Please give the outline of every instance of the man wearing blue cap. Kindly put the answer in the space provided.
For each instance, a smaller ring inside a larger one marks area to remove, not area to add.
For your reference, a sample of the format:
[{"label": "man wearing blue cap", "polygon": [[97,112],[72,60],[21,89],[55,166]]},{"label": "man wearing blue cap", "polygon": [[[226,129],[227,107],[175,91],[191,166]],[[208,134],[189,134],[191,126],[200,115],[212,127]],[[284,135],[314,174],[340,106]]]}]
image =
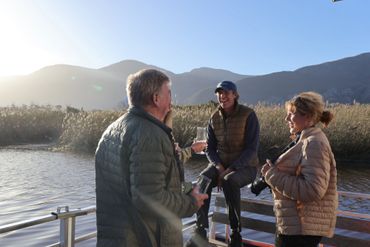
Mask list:
[{"label": "man wearing blue cap", "polygon": [[241,246],[240,204],[240,189],[251,182],[255,179],[258,162],[257,153],[259,142],[259,125],[257,117],[253,109],[238,103],[239,96],[236,85],[230,81],[223,81],[217,84],[215,91],[219,104],[218,108],[212,115],[209,121],[207,141],[208,147],[206,152],[210,165],[200,173],[212,180],[207,193],[209,197],[197,213],[197,226],[191,239],[187,242],[186,246],[204,246],[207,241],[208,214],[212,188],[217,186],[219,190],[223,190],[227,204],[230,224],[232,230],[231,239],[228,246]]}]

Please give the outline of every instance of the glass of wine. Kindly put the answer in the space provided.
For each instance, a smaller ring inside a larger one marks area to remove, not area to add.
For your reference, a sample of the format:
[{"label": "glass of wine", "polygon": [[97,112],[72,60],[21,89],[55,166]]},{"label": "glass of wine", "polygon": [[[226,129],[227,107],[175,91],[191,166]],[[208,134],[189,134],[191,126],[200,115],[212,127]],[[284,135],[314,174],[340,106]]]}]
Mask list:
[{"label": "glass of wine", "polygon": [[[197,133],[195,141],[206,142],[207,140],[207,129],[204,127],[197,127]],[[205,152],[203,151],[199,152],[196,154],[205,154]]]}]

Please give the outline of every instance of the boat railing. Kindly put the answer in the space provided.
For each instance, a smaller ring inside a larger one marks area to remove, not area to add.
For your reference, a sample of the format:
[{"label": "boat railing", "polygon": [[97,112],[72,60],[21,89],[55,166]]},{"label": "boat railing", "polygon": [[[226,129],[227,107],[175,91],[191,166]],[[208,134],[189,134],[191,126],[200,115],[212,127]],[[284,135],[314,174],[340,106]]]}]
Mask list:
[{"label": "boat railing", "polygon": [[[46,247],[73,247],[77,243],[97,237],[97,232],[95,231],[83,235],[77,236],[75,235],[76,217],[92,214],[96,212],[96,207],[94,206],[70,210],[69,206],[64,206],[62,207],[58,207],[56,211],[50,214],[42,216],[5,225],[0,226],[0,234],[2,234],[17,230],[58,220],[60,221],[59,232],[59,242],[52,244]],[[339,195],[345,197],[355,198],[369,200],[370,196],[369,194],[358,193],[339,191]],[[195,218],[193,218],[183,222],[183,231],[184,231],[194,226],[195,222]],[[356,216],[356,213],[351,213],[342,211],[338,211],[339,214],[349,214],[352,216]],[[366,219],[370,219],[370,215],[365,215]],[[209,215],[210,218],[213,214],[212,212]],[[361,217],[364,217],[363,213]]]},{"label": "boat railing", "polygon": [[96,206],[90,206],[85,208],[70,210],[68,206],[64,206],[62,207],[58,207],[56,212],[43,216],[38,217],[31,219],[0,226],[0,234],[10,232],[16,230],[22,229],[33,226],[38,225],[57,220],[60,220],[59,242],[48,246],[49,247],[73,247],[75,243],[81,242],[93,238],[97,236],[96,231],[80,236],[76,237],[75,235],[76,217],[82,216],[94,213],[96,212]]}]

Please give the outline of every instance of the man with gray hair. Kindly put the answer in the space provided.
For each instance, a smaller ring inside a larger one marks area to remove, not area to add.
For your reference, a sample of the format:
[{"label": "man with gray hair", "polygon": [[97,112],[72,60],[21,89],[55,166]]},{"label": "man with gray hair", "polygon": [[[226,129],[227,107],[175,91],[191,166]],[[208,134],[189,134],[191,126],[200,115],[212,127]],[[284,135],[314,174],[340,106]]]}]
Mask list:
[{"label": "man with gray hair", "polygon": [[171,107],[170,79],[163,73],[153,69],[147,69],[128,76],[126,89],[129,101],[129,108],[127,112],[107,128],[99,142],[95,158],[96,181],[97,229],[97,246],[182,246],[182,223],[180,218],[191,216],[203,205],[203,201],[209,197],[205,194],[200,194],[196,188],[188,191],[183,191],[184,174],[181,165],[179,164],[172,137],[171,129],[164,124],[164,119]]}]

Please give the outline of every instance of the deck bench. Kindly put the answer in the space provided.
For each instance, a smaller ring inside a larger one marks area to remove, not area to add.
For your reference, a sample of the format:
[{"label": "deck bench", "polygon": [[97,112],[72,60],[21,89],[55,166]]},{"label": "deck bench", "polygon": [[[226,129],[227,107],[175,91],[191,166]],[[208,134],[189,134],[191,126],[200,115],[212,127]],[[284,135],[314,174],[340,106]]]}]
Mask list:
[{"label": "deck bench", "polygon": [[[366,247],[370,246],[370,215],[354,213],[347,211],[337,211],[337,221],[335,234],[333,238],[323,238],[321,242],[321,246],[347,246]],[[260,232],[275,234],[275,221],[272,202],[265,200],[249,199],[243,198],[241,201],[241,224],[243,229],[251,229]],[[220,196],[216,196],[215,201],[215,208],[214,213],[211,219],[211,225],[209,237],[209,242],[214,245],[221,246],[227,246],[224,241],[218,241],[219,234],[216,234],[216,224],[225,224],[225,233],[220,238],[224,240],[229,238],[229,221],[224,197]],[[273,246],[273,244],[249,239],[243,239],[244,246],[259,246],[263,247],[268,246]]]}]

